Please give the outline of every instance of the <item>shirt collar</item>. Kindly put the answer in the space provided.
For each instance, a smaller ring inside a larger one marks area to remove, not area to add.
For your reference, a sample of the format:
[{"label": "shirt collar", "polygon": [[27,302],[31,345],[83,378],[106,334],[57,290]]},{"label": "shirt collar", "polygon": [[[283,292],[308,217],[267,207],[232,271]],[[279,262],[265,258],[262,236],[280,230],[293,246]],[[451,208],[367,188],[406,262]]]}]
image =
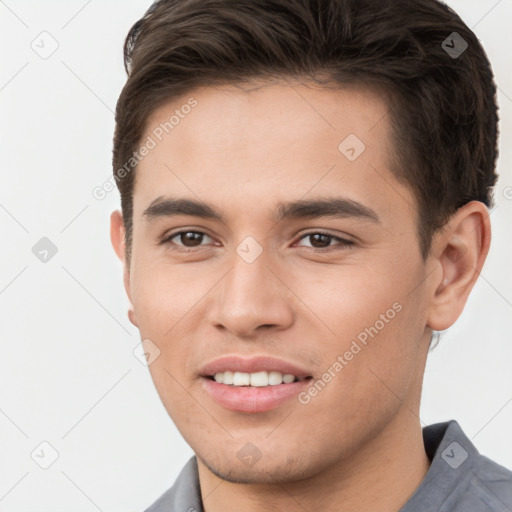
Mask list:
[{"label": "shirt collar", "polygon": [[431,462],[430,468],[422,482],[400,512],[414,512],[418,510],[425,512],[437,512],[453,491],[472,476],[480,455],[476,448],[462,430],[460,426],[454,419],[448,422],[434,424],[423,428],[423,438],[426,452]]}]

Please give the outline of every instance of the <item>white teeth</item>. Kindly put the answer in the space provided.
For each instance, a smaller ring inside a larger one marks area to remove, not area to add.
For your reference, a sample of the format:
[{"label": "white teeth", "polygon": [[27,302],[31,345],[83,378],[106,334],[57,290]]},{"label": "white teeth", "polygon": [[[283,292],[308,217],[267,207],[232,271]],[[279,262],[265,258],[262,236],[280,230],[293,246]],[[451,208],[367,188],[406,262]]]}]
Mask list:
[{"label": "white teeth", "polygon": [[219,383],[237,386],[245,386],[262,387],[270,385],[275,385],[293,383],[296,379],[295,375],[281,373],[276,371],[263,371],[252,373],[226,371],[217,373],[214,376],[214,380]]},{"label": "white teeth", "polygon": [[295,379],[294,375],[286,374],[284,375],[283,376],[283,382],[286,383],[292,383]]},{"label": "white teeth", "polygon": [[260,371],[262,372],[252,373],[250,375],[250,385],[255,387],[266,386],[269,384],[269,376],[267,372],[265,371]]},{"label": "white teeth", "polygon": [[250,385],[250,374],[246,373],[239,372],[235,372],[234,374],[233,381],[233,385],[238,386]]},{"label": "white teeth", "polygon": [[268,384],[271,385],[276,385],[281,384],[283,379],[281,378],[283,377],[281,373],[276,371],[272,371],[268,373]]}]

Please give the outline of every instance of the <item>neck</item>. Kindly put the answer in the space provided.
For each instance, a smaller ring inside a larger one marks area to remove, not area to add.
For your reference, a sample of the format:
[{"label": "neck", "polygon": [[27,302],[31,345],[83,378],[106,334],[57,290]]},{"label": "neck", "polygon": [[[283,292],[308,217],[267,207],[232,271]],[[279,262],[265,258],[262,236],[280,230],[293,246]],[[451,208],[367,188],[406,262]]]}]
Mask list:
[{"label": "neck", "polygon": [[416,415],[403,405],[399,413],[378,436],[372,439],[354,455],[300,481],[279,482],[274,485],[230,483],[213,474],[198,458],[199,479],[205,512],[227,512],[243,510],[248,512],[264,510],[271,512],[290,509],[319,510],[326,512],[346,512],[356,510],[378,510],[382,512],[395,512],[403,507],[423,480],[431,464],[425,452],[421,426]]}]

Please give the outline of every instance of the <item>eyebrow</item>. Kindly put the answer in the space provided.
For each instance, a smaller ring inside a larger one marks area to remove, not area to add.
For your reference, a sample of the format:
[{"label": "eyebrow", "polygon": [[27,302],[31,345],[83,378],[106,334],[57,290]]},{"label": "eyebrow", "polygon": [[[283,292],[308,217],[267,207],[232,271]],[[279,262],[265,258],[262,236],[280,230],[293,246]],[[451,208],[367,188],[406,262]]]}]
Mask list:
[{"label": "eyebrow", "polygon": [[[273,218],[278,222],[295,219],[312,219],[325,217],[344,218],[356,218],[379,223],[380,219],[374,210],[356,201],[341,197],[326,198],[309,200],[300,200],[277,204]],[[185,215],[225,222],[224,216],[212,206],[204,202],[185,198],[160,197],[153,201],[144,211],[142,216],[150,221],[158,218]]]}]

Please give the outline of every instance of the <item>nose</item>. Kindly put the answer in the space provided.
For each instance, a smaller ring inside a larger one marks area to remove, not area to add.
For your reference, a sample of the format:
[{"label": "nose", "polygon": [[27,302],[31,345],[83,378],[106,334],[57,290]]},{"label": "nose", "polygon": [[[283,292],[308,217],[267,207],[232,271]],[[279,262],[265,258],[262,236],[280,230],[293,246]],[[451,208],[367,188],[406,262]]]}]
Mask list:
[{"label": "nose", "polygon": [[269,266],[270,260],[266,257],[265,252],[250,264],[235,253],[231,270],[226,275],[215,289],[214,299],[209,312],[209,320],[216,328],[227,330],[236,337],[247,338],[257,335],[259,331],[272,328],[278,330],[288,328],[294,322],[293,301],[293,294],[285,284],[286,280],[280,274],[277,264]]}]

